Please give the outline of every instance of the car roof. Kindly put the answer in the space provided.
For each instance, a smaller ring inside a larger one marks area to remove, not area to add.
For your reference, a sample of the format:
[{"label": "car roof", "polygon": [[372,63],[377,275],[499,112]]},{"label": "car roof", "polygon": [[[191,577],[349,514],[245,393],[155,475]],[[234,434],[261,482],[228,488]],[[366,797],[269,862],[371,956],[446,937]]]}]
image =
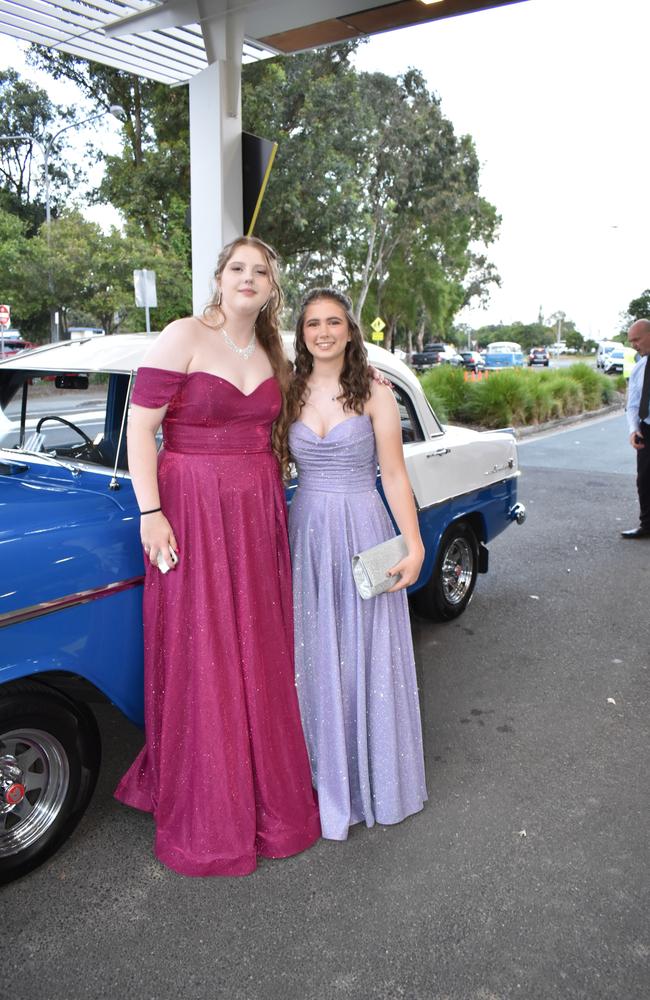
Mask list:
[{"label": "car roof", "polygon": [[[73,341],[64,341],[39,347],[0,362],[0,371],[11,370],[51,373],[59,372],[64,373],[74,372],[95,373],[105,372],[124,373],[136,371],[143,361],[148,350],[158,335],[134,334],[118,334],[104,337],[90,337]],[[370,363],[378,366],[389,375],[393,374],[403,382],[418,385],[417,377],[403,362],[386,350],[373,343],[365,342]],[[289,357],[293,358],[294,333],[282,332],[285,351]]]}]

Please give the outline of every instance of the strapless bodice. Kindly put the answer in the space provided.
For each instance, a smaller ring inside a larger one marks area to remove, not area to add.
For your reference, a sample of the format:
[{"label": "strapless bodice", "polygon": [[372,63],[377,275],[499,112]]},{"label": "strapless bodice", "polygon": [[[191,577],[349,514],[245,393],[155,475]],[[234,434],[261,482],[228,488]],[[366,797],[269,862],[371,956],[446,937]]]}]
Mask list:
[{"label": "strapless bodice", "polygon": [[271,428],[281,409],[281,392],[276,379],[272,376],[259,384],[251,394],[245,394],[231,382],[217,375],[202,371],[182,373],[143,367],[139,369],[132,402],[139,405],[159,407],[168,404],[162,427],[164,448],[168,451],[187,453],[246,454],[271,451]]},{"label": "strapless bodice", "polygon": [[323,438],[301,421],[293,422],[289,432],[289,444],[292,457],[298,469],[300,489],[336,493],[368,492],[375,488],[377,472],[377,460],[374,434],[370,418],[366,414],[349,417],[334,426]]}]

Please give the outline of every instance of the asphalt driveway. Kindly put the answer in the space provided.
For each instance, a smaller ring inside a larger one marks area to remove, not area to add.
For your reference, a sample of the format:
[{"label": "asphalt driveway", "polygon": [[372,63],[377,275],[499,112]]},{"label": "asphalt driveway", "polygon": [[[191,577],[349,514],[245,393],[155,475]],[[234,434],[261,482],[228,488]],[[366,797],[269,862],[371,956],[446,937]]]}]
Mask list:
[{"label": "asphalt driveway", "polygon": [[555,467],[532,443],[522,447],[521,498],[530,512],[524,527],[512,527],[491,545],[491,568],[464,617],[444,627],[414,620],[425,734],[429,800],[423,812],[394,828],[355,829],[347,843],[321,842],[304,855],[285,861],[265,862],[246,879],[185,879],[164,869],[151,855],[152,820],[112,801],[111,789],[140,746],[140,734],[107,705],[96,705],[104,740],[104,768],[92,805],[74,837],[48,864],[0,894],[5,962],[1,994],[12,1000],[178,1000],[380,1000],[601,1000],[645,1000],[650,992],[650,938],[648,934],[648,704],[650,543],[620,541],[617,529],[636,523],[634,475],[560,462],[570,445],[559,440]]}]

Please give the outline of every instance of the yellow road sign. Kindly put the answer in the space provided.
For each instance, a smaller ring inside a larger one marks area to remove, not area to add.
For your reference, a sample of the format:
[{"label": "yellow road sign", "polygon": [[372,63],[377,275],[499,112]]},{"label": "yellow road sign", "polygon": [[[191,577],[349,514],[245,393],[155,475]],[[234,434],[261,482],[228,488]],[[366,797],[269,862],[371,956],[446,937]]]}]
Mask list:
[{"label": "yellow road sign", "polygon": [[384,321],[380,317],[376,317],[370,325],[373,331],[378,334],[384,329],[386,325]]}]

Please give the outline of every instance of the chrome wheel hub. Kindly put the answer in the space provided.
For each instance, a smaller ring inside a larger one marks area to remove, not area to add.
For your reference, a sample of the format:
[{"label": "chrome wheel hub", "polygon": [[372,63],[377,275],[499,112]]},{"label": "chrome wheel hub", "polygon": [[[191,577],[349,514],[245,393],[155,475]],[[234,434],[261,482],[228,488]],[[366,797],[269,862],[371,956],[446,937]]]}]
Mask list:
[{"label": "chrome wheel hub", "polygon": [[24,850],[41,837],[59,815],[69,786],[69,765],[63,746],[52,734],[37,729],[25,729],[0,733],[0,859]]},{"label": "chrome wheel hub", "polygon": [[471,585],[474,567],[473,550],[465,538],[455,538],[446,550],[442,566],[442,588],[446,599],[451,605],[456,605],[464,599]]}]

